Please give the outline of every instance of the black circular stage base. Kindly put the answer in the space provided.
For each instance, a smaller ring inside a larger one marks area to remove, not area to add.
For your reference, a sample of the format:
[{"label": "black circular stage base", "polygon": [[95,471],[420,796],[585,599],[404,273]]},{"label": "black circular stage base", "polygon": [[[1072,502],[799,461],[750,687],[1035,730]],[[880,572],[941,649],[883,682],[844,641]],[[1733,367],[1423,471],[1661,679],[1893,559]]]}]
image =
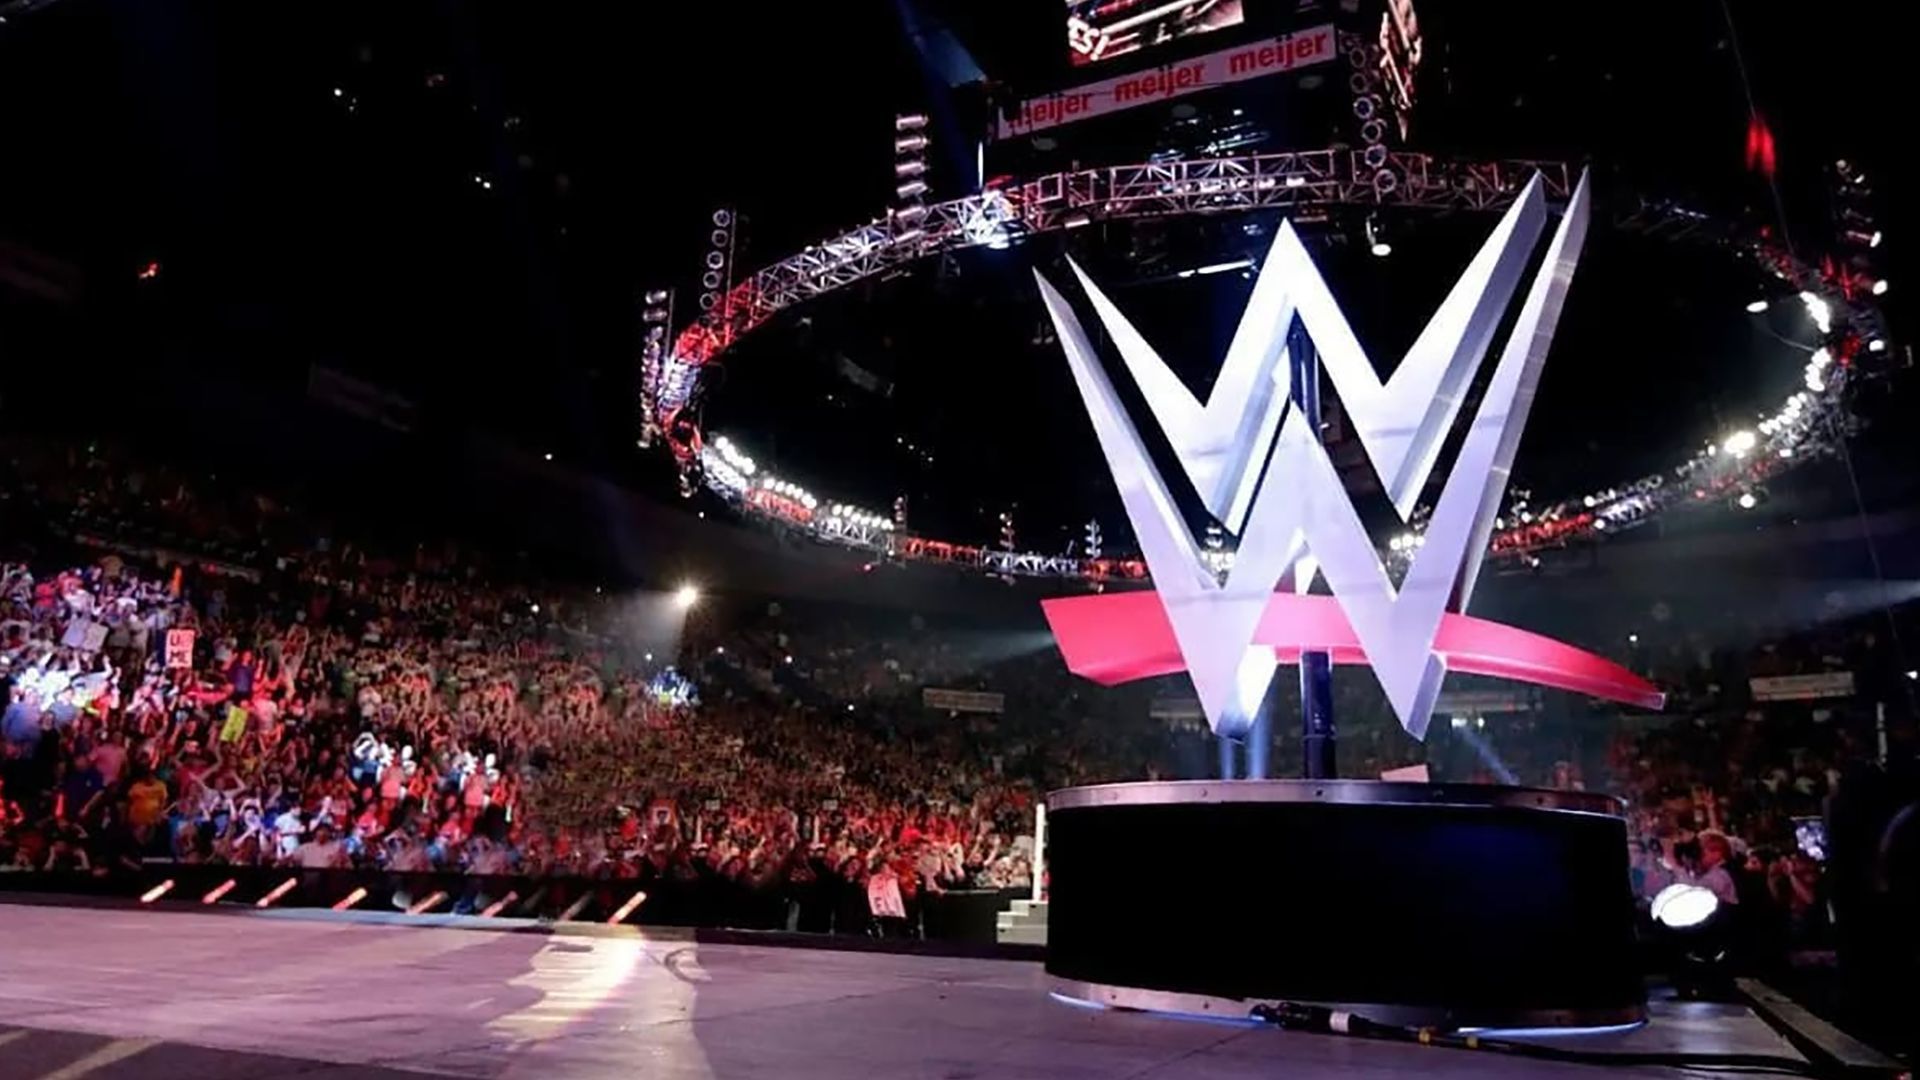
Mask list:
[{"label": "black circular stage base", "polygon": [[1646,1000],[1637,958],[1625,825],[1614,799],[1594,794],[1501,787],[1348,781],[1151,781],[1064,789],[1048,796],[1048,969],[1061,996],[1117,1007],[1242,1017],[1257,1003],[1277,1001],[1330,1005],[1379,1021],[1459,1028],[1601,1027],[1643,1021]]}]

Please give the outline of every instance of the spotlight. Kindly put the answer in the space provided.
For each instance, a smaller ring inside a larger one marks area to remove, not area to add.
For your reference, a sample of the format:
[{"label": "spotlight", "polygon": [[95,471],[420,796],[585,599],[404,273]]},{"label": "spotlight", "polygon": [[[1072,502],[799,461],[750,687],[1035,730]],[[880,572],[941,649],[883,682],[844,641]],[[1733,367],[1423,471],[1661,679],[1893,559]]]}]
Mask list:
[{"label": "spotlight", "polygon": [[1671,929],[1682,930],[1699,926],[1711,918],[1719,909],[1719,900],[1713,892],[1701,886],[1681,883],[1668,886],[1660,891],[1653,899],[1650,912],[1655,921]]},{"label": "spotlight", "polygon": [[697,586],[690,583],[679,586],[673,595],[674,604],[680,610],[685,611],[690,609],[697,604],[701,597],[701,593]]},{"label": "spotlight", "polygon": [[1365,223],[1365,232],[1371,254],[1377,257],[1386,257],[1391,254],[1392,248],[1387,238],[1385,230],[1380,224],[1377,217],[1369,214]]},{"label": "spotlight", "polygon": [[1751,430],[1741,430],[1729,436],[1722,444],[1723,451],[1732,456],[1743,456],[1753,450],[1757,443],[1757,436]]},{"label": "spotlight", "polygon": [[1757,314],[1765,312],[1769,306],[1769,302],[1764,298],[1758,298],[1749,302],[1746,306],[1746,310],[1750,313]]},{"label": "spotlight", "polygon": [[1877,353],[1885,351],[1886,347],[1886,342],[1882,339],[1876,338],[1871,340],[1866,344],[1869,352]]},{"label": "spotlight", "polygon": [[1879,230],[1875,230],[1870,235],[1867,242],[1868,248],[1875,248],[1879,247],[1883,239],[1883,232]]},{"label": "spotlight", "polygon": [[1744,491],[1737,497],[1737,505],[1744,510],[1750,510],[1755,508],[1758,504],[1758,497],[1751,491]]},{"label": "spotlight", "polygon": [[1890,285],[1886,279],[1880,279],[1875,281],[1871,287],[1871,293],[1876,296],[1885,295]]}]

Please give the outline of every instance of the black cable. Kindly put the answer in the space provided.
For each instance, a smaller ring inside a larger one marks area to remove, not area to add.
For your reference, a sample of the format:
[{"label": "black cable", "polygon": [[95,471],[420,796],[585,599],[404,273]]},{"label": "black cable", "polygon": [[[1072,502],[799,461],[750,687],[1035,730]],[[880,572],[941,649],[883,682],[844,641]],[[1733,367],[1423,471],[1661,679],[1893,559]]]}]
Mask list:
[{"label": "black cable", "polygon": [[1285,1030],[1337,1035],[1367,1039],[1495,1053],[1561,1063],[1621,1067],[1654,1067],[1757,1074],[1827,1077],[1836,1073],[1795,1057],[1757,1054],[1696,1054],[1632,1051],[1615,1052],[1580,1050],[1424,1028],[1387,1024],[1324,1007],[1287,1002],[1256,1005],[1249,1015]]}]

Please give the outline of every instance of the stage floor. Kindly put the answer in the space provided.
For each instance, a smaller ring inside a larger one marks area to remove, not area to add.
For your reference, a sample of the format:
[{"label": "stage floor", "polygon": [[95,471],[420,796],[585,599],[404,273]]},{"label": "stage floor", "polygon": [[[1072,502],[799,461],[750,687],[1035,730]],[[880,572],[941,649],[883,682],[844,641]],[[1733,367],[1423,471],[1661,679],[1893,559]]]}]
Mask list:
[{"label": "stage floor", "polygon": [[[1602,1069],[1072,1007],[1049,999],[1038,963],[714,944],[628,934],[553,934],[371,924],[342,917],[103,910],[0,904],[0,1078],[50,1080],[191,1077],[397,1078],[402,1072],[484,1077],[642,1077],[654,1080],[859,1078],[1160,1080],[1256,1077],[1475,1078],[1677,1076],[1678,1071]],[[1653,1023],[1634,1033],[1580,1039],[1582,1048],[1793,1054],[1786,1043],[1744,1008],[1665,1002]]]}]

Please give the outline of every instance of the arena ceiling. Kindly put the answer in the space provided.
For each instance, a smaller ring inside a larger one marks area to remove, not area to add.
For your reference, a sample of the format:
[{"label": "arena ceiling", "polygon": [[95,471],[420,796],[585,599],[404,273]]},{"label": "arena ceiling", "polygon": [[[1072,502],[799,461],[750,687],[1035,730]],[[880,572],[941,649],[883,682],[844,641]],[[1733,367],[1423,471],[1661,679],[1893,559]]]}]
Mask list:
[{"label": "arena ceiling", "polygon": [[[15,353],[44,373],[78,340],[92,368],[184,393],[204,384],[301,387],[311,363],[347,370],[418,401],[433,430],[496,435],[671,497],[671,487],[632,448],[636,292],[694,277],[712,207],[729,204],[745,214],[743,266],[771,260],[879,212],[888,200],[891,114],[925,104],[938,80],[903,31],[903,12],[946,23],[992,75],[1022,86],[1060,79],[1051,9],[1010,1],[803,5],[396,6],[362,1],[296,11],[231,5],[186,9],[115,0],[59,0],[0,26],[0,92],[16,103],[4,131],[9,167],[0,177],[0,241],[77,266],[85,281],[73,320],[3,291]],[[906,493],[916,525],[986,541],[1009,504],[1034,547],[1060,545],[1091,515],[1121,527],[1056,353],[1040,342],[1029,270],[1057,267],[1066,242],[1189,371],[1210,369],[1247,285],[1234,274],[1168,277],[1262,245],[1273,219],[1254,216],[1154,226],[1117,226],[946,260],[790,312],[727,358],[706,417],[817,486],[883,505]],[[1615,4],[1574,17],[1552,4],[1430,1],[1419,6],[1433,44],[1412,144],[1442,153],[1591,161],[1602,203],[1632,194],[1671,195],[1733,220],[1785,219],[1813,235],[1824,225],[1823,166],[1844,153],[1898,189],[1906,168],[1889,138],[1901,40],[1878,4],[1740,12],[1738,57],[1719,2]],[[1547,494],[1660,466],[1794,385],[1799,314],[1780,304],[1759,318],[1743,310],[1762,278],[1720,250],[1599,229],[1578,279],[1522,459],[1521,483]],[[1467,253],[1486,218],[1397,218],[1394,256],[1369,259],[1348,219],[1317,226],[1317,250],[1362,332],[1384,354],[1404,344]],[[1751,90],[1779,142],[1779,200],[1741,161]],[[1886,199],[1891,277],[1901,281],[1901,208]],[[888,396],[849,383],[843,359],[893,386]],[[1903,290],[1888,297],[1897,331]]]}]

